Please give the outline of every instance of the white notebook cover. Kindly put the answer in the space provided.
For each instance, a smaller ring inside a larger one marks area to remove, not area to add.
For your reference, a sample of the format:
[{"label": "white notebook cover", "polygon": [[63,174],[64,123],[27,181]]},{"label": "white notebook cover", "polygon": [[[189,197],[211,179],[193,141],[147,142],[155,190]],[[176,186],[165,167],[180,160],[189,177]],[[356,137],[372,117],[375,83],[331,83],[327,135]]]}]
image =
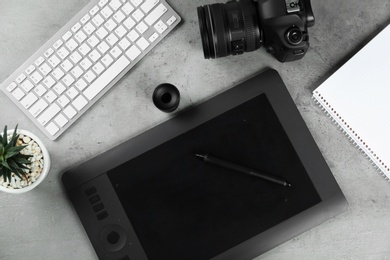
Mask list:
[{"label": "white notebook cover", "polygon": [[367,155],[378,168],[388,181],[390,178],[390,25],[389,25],[323,83],[313,93],[313,97],[318,101],[320,106],[328,113],[356,145],[367,154]]}]

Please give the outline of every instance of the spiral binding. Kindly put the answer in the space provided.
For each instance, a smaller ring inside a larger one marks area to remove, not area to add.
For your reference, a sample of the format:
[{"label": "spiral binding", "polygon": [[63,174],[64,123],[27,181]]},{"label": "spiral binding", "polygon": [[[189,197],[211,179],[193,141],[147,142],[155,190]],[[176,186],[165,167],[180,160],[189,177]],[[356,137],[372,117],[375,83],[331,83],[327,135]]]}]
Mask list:
[{"label": "spiral binding", "polygon": [[[347,137],[350,142],[362,152],[378,172],[389,182],[390,182],[390,168],[382,162],[379,156],[377,156],[358,134],[354,131],[344,119],[339,115],[319,92],[315,91],[313,94],[312,98],[316,103],[325,113],[342,133]],[[383,166],[377,166],[381,164]],[[389,174],[386,174],[387,171]]]}]

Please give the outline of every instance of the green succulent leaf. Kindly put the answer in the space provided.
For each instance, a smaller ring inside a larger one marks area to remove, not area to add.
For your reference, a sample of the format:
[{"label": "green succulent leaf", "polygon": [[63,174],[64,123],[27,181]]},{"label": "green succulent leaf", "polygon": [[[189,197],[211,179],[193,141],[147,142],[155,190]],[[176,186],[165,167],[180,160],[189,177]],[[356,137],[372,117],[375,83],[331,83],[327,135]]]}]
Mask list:
[{"label": "green succulent leaf", "polygon": [[13,133],[10,143],[13,145],[11,146],[16,146],[17,141],[19,136],[17,133],[18,124],[17,126],[16,124],[16,126]]},{"label": "green succulent leaf", "polygon": [[5,168],[3,168],[2,171],[3,178],[5,182],[10,181],[11,179],[11,171],[9,169]]},{"label": "green succulent leaf", "polygon": [[2,143],[5,148],[7,145],[7,124],[4,128],[4,130],[2,138]]},{"label": "green succulent leaf", "polygon": [[14,146],[6,150],[8,151],[6,152],[4,158],[5,156],[5,160],[6,159],[13,157],[21,152],[26,146],[27,145],[23,146]]},{"label": "green succulent leaf", "polygon": [[7,126],[4,127],[4,131],[3,135],[0,135],[0,176],[3,176],[4,181],[11,181],[12,172],[13,173],[20,178],[26,177],[27,172],[29,169],[26,165],[33,163],[28,159],[33,156],[19,153],[28,145],[18,146],[17,141],[19,137],[17,133],[17,129],[18,125],[17,124],[9,141],[8,140],[7,130]]}]

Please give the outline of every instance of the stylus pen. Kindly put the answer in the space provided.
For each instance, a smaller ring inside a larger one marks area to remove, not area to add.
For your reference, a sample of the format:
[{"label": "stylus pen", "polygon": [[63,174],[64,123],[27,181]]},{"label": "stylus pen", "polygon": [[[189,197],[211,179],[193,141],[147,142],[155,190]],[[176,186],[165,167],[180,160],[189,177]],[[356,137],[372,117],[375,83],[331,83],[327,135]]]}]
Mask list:
[{"label": "stylus pen", "polygon": [[202,158],[205,163],[208,163],[216,165],[232,170],[250,175],[257,177],[261,179],[269,181],[280,185],[285,186],[291,187],[291,184],[284,179],[283,178],[264,173],[245,167],[226,161],[209,155],[207,154],[196,154],[197,157]]}]

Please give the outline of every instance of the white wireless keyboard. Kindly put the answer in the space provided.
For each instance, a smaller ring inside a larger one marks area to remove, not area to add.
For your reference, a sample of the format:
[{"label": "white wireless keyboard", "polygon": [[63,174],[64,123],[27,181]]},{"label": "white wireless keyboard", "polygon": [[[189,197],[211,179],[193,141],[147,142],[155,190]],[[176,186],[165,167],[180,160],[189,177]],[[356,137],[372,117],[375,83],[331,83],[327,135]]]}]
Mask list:
[{"label": "white wireless keyboard", "polygon": [[53,141],[60,135],[123,76],[179,23],[181,19],[177,13],[163,0],[94,0],[88,4],[20,67],[0,85],[1,90]]}]

